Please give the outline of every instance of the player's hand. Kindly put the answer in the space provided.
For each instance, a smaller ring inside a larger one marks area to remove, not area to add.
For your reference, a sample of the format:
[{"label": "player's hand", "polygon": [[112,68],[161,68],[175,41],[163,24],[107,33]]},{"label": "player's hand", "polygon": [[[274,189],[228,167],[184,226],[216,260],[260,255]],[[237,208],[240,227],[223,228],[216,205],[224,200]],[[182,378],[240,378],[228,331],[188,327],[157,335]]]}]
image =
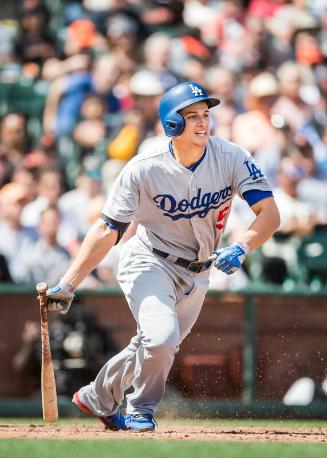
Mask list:
[{"label": "player's hand", "polygon": [[217,269],[222,271],[228,275],[229,275],[237,271],[241,266],[246,256],[249,252],[249,248],[247,244],[243,242],[238,241],[227,247],[218,250],[214,252],[217,256],[214,264]]},{"label": "player's hand", "polygon": [[46,295],[48,299],[48,309],[51,310],[57,311],[62,314],[66,314],[68,311],[73,300],[75,293],[75,288],[63,281],[61,281],[55,286],[50,288],[46,291]]}]

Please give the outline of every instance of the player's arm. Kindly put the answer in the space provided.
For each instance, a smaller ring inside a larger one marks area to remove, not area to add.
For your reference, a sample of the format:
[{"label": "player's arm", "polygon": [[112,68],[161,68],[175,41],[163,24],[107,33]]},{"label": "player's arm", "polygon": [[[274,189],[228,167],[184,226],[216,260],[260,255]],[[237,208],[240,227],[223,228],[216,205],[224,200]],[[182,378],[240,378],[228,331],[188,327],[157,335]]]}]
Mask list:
[{"label": "player's arm", "polygon": [[232,274],[240,268],[247,254],[259,247],[269,239],[279,227],[280,223],[280,219],[279,212],[273,197],[269,197],[258,201],[251,206],[251,209],[255,212],[256,218],[247,230],[240,236],[240,240],[229,246],[216,251],[217,257],[215,262],[215,266],[227,274]]},{"label": "player's arm", "polygon": [[76,257],[57,286],[47,289],[48,305],[49,309],[53,310],[57,310],[62,313],[67,313],[73,299],[76,288],[84,279],[100,262],[115,244],[119,236],[119,231],[109,226],[107,222],[100,218],[93,225],[87,233],[83,241]]},{"label": "player's arm", "polygon": [[269,239],[279,227],[280,223],[280,218],[277,206],[273,197],[263,199],[251,206],[251,208],[255,214],[256,218],[247,230],[241,236],[241,240],[248,245],[250,251],[252,251],[259,247]]},{"label": "player's arm", "polygon": [[99,218],[88,231],[82,243],[78,253],[65,275],[63,276],[63,280],[76,288],[84,279],[100,262],[115,244],[118,236],[118,231],[109,227],[103,219]]}]

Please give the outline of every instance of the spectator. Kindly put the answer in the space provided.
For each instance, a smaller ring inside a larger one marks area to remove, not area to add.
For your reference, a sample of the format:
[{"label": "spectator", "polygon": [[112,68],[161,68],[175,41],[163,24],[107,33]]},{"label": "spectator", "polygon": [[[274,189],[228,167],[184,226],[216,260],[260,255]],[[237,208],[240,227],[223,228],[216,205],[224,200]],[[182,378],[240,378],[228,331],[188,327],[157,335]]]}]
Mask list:
[{"label": "spectator", "polygon": [[7,264],[9,268],[10,275],[15,283],[26,283],[28,280],[26,268],[29,254],[37,239],[37,235],[36,231],[21,224],[21,216],[23,209],[27,202],[28,197],[28,193],[25,187],[17,183],[8,183],[1,188],[0,193],[0,252],[6,259]]},{"label": "spectator", "polygon": [[199,30],[197,29],[188,29],[182,34],[174,38],[171,43],[171,68],[181,80],[185,79],[184,65],[190,60],[194,60],[199,62],[209,68],[215,61],[215,47],[209,46],[203,39]]},{"label": "spectator", "polygon": [[62,245],[73,255],[74,249],[74,245],[86,232],[90,224],[88,220],[89,214],[89,208],[93,200],[102,194],[102,182],[100,170],[84,170],[80,174],[75,183],[76,187],[75,189],[65,192],[60,198],[58,202],[58,206],[62,215],[63,223],[59,233],[59,239]]},{"label": "spectator", "polygon": [[142,137],[144,138],[151,135],[155,130],[155,126],[158,120],[158,105],[160,97],[163,92],[163,86],[160,80],[156,74],[150,71],[144,70],[140,70],[133,75],[130,81],[130,91],[134,100],[134,108],[141,116],[142,120],[141,132],[143,131]]},{"label": "spectator", "polygon": [[204,31],[207,26],[212,20],[213,17],[216,16],[219,10],[219,2],[214,2],[207,0],[189,0],[185,2],[183,14],[184,21],[187,26],[191,28],[197,28]]},{"label": "spectator", "polygon": [[260,16],[248,15],[245,17],[244,26],[245,34],[243,46],[242,64],[243,68],[254,68],[262,70],[262,71],[270,67],[271,61],[271,51],[269,45],[269,35],[265,21]]},{"label": "spectator", "polygon": [[25,68],[23,68],[24,73],[34,77],[39,76],[42,64],[47,59],[54,56],[56,52],[56,46],[54,41],[48,31],[50,16],[48,9],[43,2],[36,0],[25,0],[23,3],[19,25],[19,33],[15,45],[15,50],[16,58],[21,61]]},{"label": "spectator", "polygon": [[138,24],[135,19],[128,16],[122,13],[118,13],[109,16],[106,34],[111,55],[115,58],[119,72],[125,76],[129,75],[135,71],[140,64],[141,60],[138,31]]},{"label": "spectator", "polygon": [[301,277],[299,271],[300,261],[297,257],[297,249],[300,238],[312,234],[318,224],[327,222],[327,213],[325,209],[319,209],[300,199],[298,193],[298,188],[301,181],[304,177],[304,172],[303,168],[295,163],[295,160],[287,157],[282,159],[278,176],[278,185],[273,191],[276,202],[280,210],[281,222],[279,230],[272,239],[266,246],[262,247],[262,251],[266,258],[264,266],[266,271],[271,271],[271,265],[269,260],[274,263],[283,261],[284,265],[283,269],[286,269],[287,275],[295,280]]},{"label": "spectator", "polygon": [[204,85],[205,83],[205,70],[206,68],[204,62],[193,57],[190,57],[185,60],[183,71],[183,76],[185,80],[195,81],[199,81],[199,83]]},{"label": "spectator", "polygon": [[39,224],[41,212],[50,205],[57,205],[59,197],[62,193],[63,189],[62,176],[60,170],[55,168],[49,168],[47,169],[39,169],[37,177],[37,194],[36,198],[25,206],[21,217],[23,224],[34,227],[36,229],[38,224]]},{"label": "spectator", "polygon": [[269,31],[271,35],[270,58],[270,64],[274,68],[280,66],[283,62],[287,61],[292,60],[293,51],[291,42],[292,40],[292,35],[293,31],[288,19],[289,18],[277,19],[277,17],[266,22]]},{"label": "spectator", "polygon": [[277,114],[283,118],[285,123],[287,124],[294,133],[303,127],[306,122],[312,117],[313,110],[313,106],[307,103],[303,98],[304,93],[302,90],[306,82],[299,64],[289,61],[282,64],[277,70],[277,76],[279,83],[280,96],[272,108],[272,113]]},{"label": "spectator", "polygon": [[183,27],[183,15],[184,5],[182,0],[148,0],[142,3],[142,7],[141,18],[150,33],[161,31],[171,32],[176,33],[177,30]]},{"label": "spectator", "polygon": [[318,36],[317,32],[317,28],[313,29],[300,29],[295,32],[293,36],[293,40],[294,53],[296,62],[302,65],[307,66],[316,65],[323,62],[324,57],[321,50]]},{"label": "spectator", "polygon": [[60,168],[60,159],[58,154],[56,141],[55,137],[53,133],[47,132],[48,133],[43,133],[41,137],[34,148],[23,158],[22,165],[26,168],[36,171],[37,169],[54,168]]},{"label": "spectator", "polygon": [[[80,73],[89,72],[91,61],[91,50],[99,38],[94,25],[90,20],[83,18],[79,18],[72,22],[65,31],[66,39],[65,39],[63,52],[64,56],[63,58],[54,57],[48,59],[44,62],[42,76],[46,80],[52,81],[58,78],[73,73]],[[103,52],[107,51],[106,47]]]},{"label": "spectator", "polygon": [[275,188],[274,195],[279,207],[281,216],[281,222],[279,231],[298,236],[306,235],[311,233],[318,222],[318,216],[314,208],[307,203],[302,201],[298,198],[298,186],[300,182],[304,177],[304,171],[302,167],[296,165],[292,159],[288,158],[284,158],[281,162],[280,170],[278,176],[278,187]]},{"label": "spectator", "polygon": [[231,107],[235,113],[239,113],[244,111],[242,99],[235,74],[230,70],[226,68],[219,65],[215,65],[208,70],[206,74],[207,84],[209,91],[222,100],[224,107]]},{"label": "spectator", "polygon": [[57,237],[61,219],[59,210],[56,206],[51,205],[41,211],[38,227],[39,238],[28,257],[28,262],[26,267],[28,280],[30,284],[36,284],[41,281],[51,284],[59,281],[69,264],[69,255],[65,249],[58,243]]},{"label": "spectator", "polygon": [[94,161],[97,161],[98,168],[102,166],[107,157],[107,145],[119,132],[122,126],[123,120],[122,116],[119,114],[107,113],[106,109],[105,102],[101,96],[97,94],[89,94],[84,100],[81,107],[81,119],[74,129],[74,139],[79,149],[79,155],[78,160],[79,164],[75,164],[78,171],[78,166],[86,168],[84,163],[88,156],[92,156]]},{"label": "spectator", "polygon": [[[81,111],[82,119],[77,124],[73,133],[73,138],[78,148],[77,164],[75,166],[76,170],[80,167],[85,166],[84,161],[91,155],[95,161],[97,159],[100,168],[106,159],[106,152],[107,138],[110,134],[110,130],[106,123],[106,111],[104,101],[101,97],[95,94],[91,94],[85,98],[82,104]],[[113,128],[114,132],[118,129]]]},{"label": "spectator", "polygon": [[110,191],[118,175],[123,168],[126,164],[126,161],[121,159],[108,159],[104,164],[101,170],[101,172],[103,179],[103,183],[104,193],[107,195]]},{"label": "spectator", "polygon": [[[139,146],[143,139],[157,134],[158,124],[158,106],[159,98],[163,91],[163,86],[158,76],[154,73],[148,70],[140,70],[131,77],[129,86],[133,102],[133,108],[125,115],[124,124],[116,137],[109,143],[107,152],[109,159],[114,159],[120,161],[127,161],[136,154]],[[111,167],[109,162],[108,167]]]},{"label": "spectator", "polygon": [[9,161],[14,165],[18,164],[30,150],[30,140],[28,136],[27,129],[27,124],[26,119],[24,115],[20,113],[9,113],[3,117],[1,124],[0,142],[3,144],[6,149],[6,154]]},{"label": "spectator", "polygon": [[[245,104],[247,111],[236,116],[232,125],[232,129],[233,141],[237,142],[250,151],[255,155],[259,165],[263,167],[265,173],[272,184],[276,183],[276,177],[279,166],[281,151],[284,139],[282,131],[276,129],[272,123],[271,114],[272,107],[278,95],[278,84],[273,74],[266,72],[262,72],[252,79],[249,85]],[[255,134],[249,135],[250,131]]]},{"label": "spectator", "polygon": [[147,38],[144,44],[144,64],[145,68],[155,73],[159,78],[163,86],[164,90],[167,90],[174,85],[178,83],[179,79],[175,72],[170,67],[171,53],[172,41],[170,37],[165,34],[157,32],[151,35]]},{"label": "spectator", "polygon": [[224,0],[220,2],[220,8],[217,15],[213,15],[211,21],[207,24],[206,29],[203,33],[205,37],[205,42],[210,44],[215,47],[220,62],[223,66],[232,70],[233,71],[240,71],[242,68],[243,58],[245,50],[244,46],[245,40],[245,31],[243,23],[244,13],[244,8],[241,1],[237,0]]},{"label": "spectator", "polygon": [[92,71],[86,70],[82,72],[74,72],[56,79],[51,86],[46,103],[44,117],[44,127],[45,131],[55,131],[57,135],[70,134],[75,126],[78,119],[82,103],[85,97],[91,93],[99,94],[105,100],[106,111],[110,113],[119,111],[120,107],[118,99],[113,93],[113,87],[117,80],[119,75],[116,61],[111,55],[103,55],[94,61]]},{"label": "spectator", "polygon": [[13,173],[12,178],[12,183],[17,183],[24,186],[26,190],[27,194],[27,203],[32,202],[37,196],[37,187],[36,172],[22,165],[17,166]]},{"label": "spectator", "polygon": [[226,139],[232,141],[233,137],[232,128],[234,119],[238,113],[244,112],[242,96],[234,74],[231,70],[218,65],[215,65],[206,72],[206,81],[209,92],[218,97],[222,102],[218,109],[211,110],[211,114],[213,118],[213,127],[212,127],[214,134],[221,136]]}]

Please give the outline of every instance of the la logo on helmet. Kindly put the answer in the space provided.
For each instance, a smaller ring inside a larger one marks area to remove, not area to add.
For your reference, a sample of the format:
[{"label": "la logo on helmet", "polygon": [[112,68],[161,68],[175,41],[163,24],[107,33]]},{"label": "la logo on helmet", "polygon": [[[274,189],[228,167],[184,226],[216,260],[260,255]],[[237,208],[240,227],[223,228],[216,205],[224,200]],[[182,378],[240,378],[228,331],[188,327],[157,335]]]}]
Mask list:
[{"label": "la logo on helmet", "polygon": [[194,96],[201,96],[203,95],[203,91],[199,87],[192,84],[189,84],[190,87]]}]

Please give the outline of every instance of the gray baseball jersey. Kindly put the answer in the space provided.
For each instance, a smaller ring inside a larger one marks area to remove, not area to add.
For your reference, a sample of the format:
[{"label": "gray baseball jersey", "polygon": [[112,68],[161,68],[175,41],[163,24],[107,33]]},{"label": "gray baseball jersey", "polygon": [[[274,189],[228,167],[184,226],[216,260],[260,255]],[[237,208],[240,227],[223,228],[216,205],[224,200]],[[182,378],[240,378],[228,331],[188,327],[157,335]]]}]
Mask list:
[{"label": "gray baseball jersey", "polygon": [[271,191],[268,181],[255,162],[251,154],[237,145],[218,137],[210,137],[204,158],[193,172],[177,162],[167,146],[163,145],[159,151],[139,155],[133,158],[121,172],[106,202],[103,213],[114,220],[125,223],[135,220],[138,224],[137,235],[149,249],[153,247],[175,256],[193,260],[205,260],[218,248],[230,210],[233,196],[237,193],[242,198],[244,192],[251,190]]}]

